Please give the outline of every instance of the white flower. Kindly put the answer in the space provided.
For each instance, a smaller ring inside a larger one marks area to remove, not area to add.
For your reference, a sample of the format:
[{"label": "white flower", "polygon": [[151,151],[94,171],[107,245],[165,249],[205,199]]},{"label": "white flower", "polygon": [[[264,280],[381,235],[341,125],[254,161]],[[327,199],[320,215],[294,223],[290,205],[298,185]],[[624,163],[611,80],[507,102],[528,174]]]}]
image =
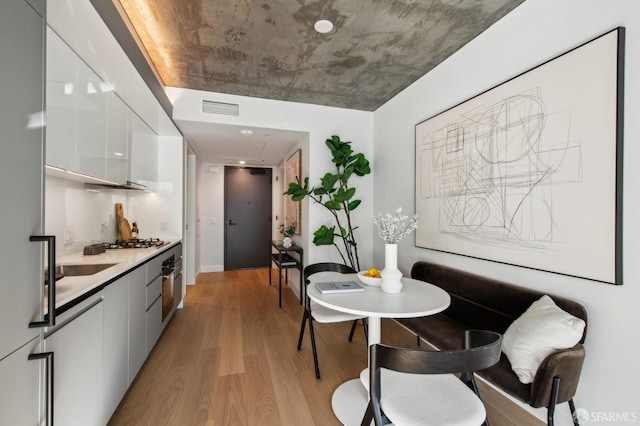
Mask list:
[{"label": "white flower", "polygon": [[417,214],[411,217],[401,214],[403,208],[399,207],[396,210],[394,215],[387,213],[383,215],[379,214],[373,216],[373,221],[378,227],[379,236],[388,244],[397,244],[401,239],[412,231],[417,228]]}]

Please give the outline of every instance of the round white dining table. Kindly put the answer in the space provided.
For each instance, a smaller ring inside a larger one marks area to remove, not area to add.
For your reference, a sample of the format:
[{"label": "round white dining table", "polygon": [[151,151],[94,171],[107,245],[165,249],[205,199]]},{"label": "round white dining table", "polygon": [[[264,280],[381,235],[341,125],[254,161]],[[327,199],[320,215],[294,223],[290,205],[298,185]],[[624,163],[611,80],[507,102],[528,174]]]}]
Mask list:
[{"label": "round white dining table", "polygon": [[[344,274],[329,272],[325,272],[312,275],[307,290],[309,298],[316,303],[338,311],[355,314],[368,316],[368,346],[381,342],[381,318],[407,318],[433,315],[446,309],[449,305],[451,300],[449,294],[437,286],[421,281],[403,277],[401,281],[403,285],[401,292],[396,294],[384,293],[380,287],[367,286],[358,281],[357,274]],[[332,406],[335,416],[346,426],[356,426],[361,424],[368,403],[369,395],[360,378],[355,378],[340,385],[334,392],[332,398]],[[364,292],[339,293],[322,294],[314,284],[326,281],[355,281],[362,285]],[[366,375],[368,370],[366,368],[360,376]]]}]

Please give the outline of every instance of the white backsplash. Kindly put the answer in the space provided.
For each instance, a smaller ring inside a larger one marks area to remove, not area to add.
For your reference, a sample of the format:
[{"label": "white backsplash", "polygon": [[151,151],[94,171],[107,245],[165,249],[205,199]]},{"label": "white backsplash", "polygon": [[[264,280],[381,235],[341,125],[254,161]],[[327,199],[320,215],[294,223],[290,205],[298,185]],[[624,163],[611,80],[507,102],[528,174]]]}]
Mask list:
[{"label": "white backsplash", "polygon": [[47,176],[45,190],[45,234],[56,236],[56,249],[58,257],[82,250],[85,245],[97,242],[115,241],[118,237],[115,203],[123,203],[125,216],[130,224],[137,221],[140,238],[156,238],[173,240],[181,238],[182,220],[181,195],[171,196],[163,194],[105,188],[98,191],[86,189],[85,184],[56,177]]}]

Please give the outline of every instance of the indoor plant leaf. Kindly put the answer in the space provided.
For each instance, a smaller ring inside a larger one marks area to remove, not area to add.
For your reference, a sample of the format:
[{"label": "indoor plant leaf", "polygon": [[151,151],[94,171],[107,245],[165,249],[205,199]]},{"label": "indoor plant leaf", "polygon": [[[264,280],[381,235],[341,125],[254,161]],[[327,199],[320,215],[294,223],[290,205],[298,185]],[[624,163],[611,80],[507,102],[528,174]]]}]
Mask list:
[{"label": "indoor plant leaf", "polygon": [[313,243],[318,246],[323,245],[334,245],[334,234],[335,226],[329,228],[323,224],[319,229],[314,232],[314,236]]},{"label": "indoor plant leaf", "polygon": [[350,211],[354,210],[360,205],[361,201],[362,200],[353,200],[348,203],[348,208]]},{"label": "indoor plant leaf", "polygon": [[[307,196],[327,209],[333,217],[335,225],[330,228],[324,225],[314,233],[313,244],[318,245],[334,245],[345,263],[349,264],[356,270],[360,269],[354,232],[357,228],[352,223],[350,212],[361,204],[361,200],[353,200],[357,189],[349,185],[350,179],[354,176],[365,176],[371,172],[369,162],[362,153],[354,153],[350,142],[342,141],[337,135],[333,135],[324,142],[331,153],[335,170],[325,173],[320,179],[320,187],[309,187],[308,176],[304,181],[304,185],[290,186],[286,193],[292,195],[292,200],[301,201]],[[340,233],[335,233],[337,225]]]}]

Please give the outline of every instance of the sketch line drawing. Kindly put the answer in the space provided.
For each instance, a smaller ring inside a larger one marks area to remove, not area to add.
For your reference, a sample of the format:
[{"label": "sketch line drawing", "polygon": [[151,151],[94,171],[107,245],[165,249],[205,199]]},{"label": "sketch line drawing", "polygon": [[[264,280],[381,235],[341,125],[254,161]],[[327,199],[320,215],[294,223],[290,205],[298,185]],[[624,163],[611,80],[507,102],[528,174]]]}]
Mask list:
[{"label": "sketch line drawing", "polygon": [[427,118],[415,125],[415,202],[419,225],[414,236],[416,247],[618,285],[623,281],[623,228],[624,74],[625,28],[617,27],[609,31]]},{"label": "sketch line drawing", "polygon": [[[473,109],[462,115],[459,119],[429,133],[418,142],[421,175],[419,193],[422,199],[439,198],[438,232],[481,243],[507,245],[523,249],[548,251],[565,242],[561,230],[554,221],[553,200],[553,189],[556,185],[578,183],[582,180],[581,141],[571,139],[571,116],[568,110],[547,112],[540,87],[535,87],[525,91]],[[555,139],[542,137],[547,129],[553,130],[550,134],[563,136]]]}]

